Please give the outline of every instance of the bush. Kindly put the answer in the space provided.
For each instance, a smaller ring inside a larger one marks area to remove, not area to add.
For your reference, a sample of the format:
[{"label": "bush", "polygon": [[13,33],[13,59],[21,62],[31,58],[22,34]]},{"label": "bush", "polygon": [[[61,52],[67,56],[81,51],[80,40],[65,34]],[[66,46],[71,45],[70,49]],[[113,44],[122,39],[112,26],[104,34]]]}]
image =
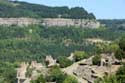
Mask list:
[{"label": "bush", "polygon": [[123,57],[123,51],[120,49],[116,51],[115,56],[117,59],[121,60]]},{"label": "bush", "polygon": [[125,38],[122,38],[119,43],[119,47],[121,47],[116,51],[115,56],[116,58],[120,60],[124,58],[125,58]]},{"label": "bush", "polygon": [[62,83],[64,79],[65,79],[67,75],[66,75],[62,72],[58,66],[55,66],[51,68],[49,72],[49,76],[47,78],[48,81],[59,83]]},{"label": "bush", "polygon": [[69,76],[67,76],[65,80],[64,79],[63,83],[78,83],[78,81],[75,77]]},{"label": "bush", "polygon": [[119,44],[120,50],[121,48],[124,52],[125,50],[125,37],[123,38],[121,38]]},{"label": "bush", "polygon": [[35,80],[33,80],[29,83],[46,83],[46,81],[43,75],[41,75]]},{"label": "bush", "polygon": [[125,65],[121,67],[120,67],[116,73],[117,79],[118,80],[122,83],[125,83]]},{"label": "bush", "polygon": [[62,56],[58,58],[58,63],[59,63],[61,68],[63,68],[69,66],[73,63],[71,60],[67,59],[67,57],[63,56]]},{"label": "bush", "polygon": [[75,51],[74,56],[75,61],[77,61],[87,58],[89,56],[83,51]]},{"label": "bush", "polygon": [[101,56],[99,55],[97,55],[93,57],[92,61],[93,65],[100,65],[101,60]]},{"label": "bush", "polygon": [[104,76],[103,79],[99,79],[95,80],[95,82],[93,83],[121,83],[117,81],[116,75],[111,75],[109,76]]}]

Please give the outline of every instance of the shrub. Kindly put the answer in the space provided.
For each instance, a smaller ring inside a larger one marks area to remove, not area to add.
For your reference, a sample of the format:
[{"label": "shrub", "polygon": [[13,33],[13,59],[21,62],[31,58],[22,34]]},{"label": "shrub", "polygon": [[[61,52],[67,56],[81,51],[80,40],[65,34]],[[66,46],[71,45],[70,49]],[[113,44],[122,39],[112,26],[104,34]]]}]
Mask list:
[{"label": "shrub", "polygon": [[63,56],[62,56],[58,58],[58,63],[59,63],[61,68],[63,68],[69,66],[73,63],[71,60],[67,59],[67,57]]},{"label": "shrub", "polygon": [[64,79],[63,83],[78,83],[78,81],[75,77],[69,76],[67,76],[65,80]]},{"label": "shrub", "polygon": [[122,37],[119,43],[120,50],[121,48],[124,52],[125,51],[125,36],[123,39]]},{"label": "shrub", "polygon": [[118,81],[116,77],[116,75],[111,75],[109,76],[104,76],[103,79],[99,79],[95,80],[95,82],[93,83],[121,83],[119,82]]},{"label": "shrub", "polygon": [[56,66],[52,67],[49,71],[49,76],[47,78],[48,81],[59,83],[62,83],[64,79],[65,79],[67,75],[66,75],[62,72],[58,66]]},{"label": "shrub", "polygon": [[120,60],[124,58],[125,58],[125,38],[122,38],[119,43],[119,47],[121,47],[116,51],[115,56],[116,58]]},{"label": "shrub", "polygon": [[93,65],[100,65],[101,60],[101,56],[99,55],[97,55],[93,57],[92,61]]},{"label": "shrub", "polygon": [[41,75],[35,80],[33,80],[29,83],[46,83],[46,81],[43,75]]},{"label": "shrub", "polygon": [[83,51],[75,51],[74,56],[75,61],[78,61],[88,57],[88,55]]},{"label": "shrub", "polygon": [[125,65],[123,66],[121,66],[116,73],[117,77],[117,81],[118,79],[121,83],[125,83]]}]

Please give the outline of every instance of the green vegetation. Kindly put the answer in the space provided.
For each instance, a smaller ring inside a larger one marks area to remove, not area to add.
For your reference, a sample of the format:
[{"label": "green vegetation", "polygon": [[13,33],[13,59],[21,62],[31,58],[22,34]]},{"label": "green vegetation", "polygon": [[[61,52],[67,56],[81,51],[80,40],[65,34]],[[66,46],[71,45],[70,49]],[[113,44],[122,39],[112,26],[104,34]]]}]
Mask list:
[{"label": "green vegetation", "polygon": [[[104,78],[96,80],[95,83],[125,83],[125,65],[123,64],[118,70],[115,75],[106,76],[108,75],[104,76]],[[120,39],[119,44],[119,50],[118,48],[115,54],[115,57],[120,60],[125,58],[124,56],[125,54],[124,55],[125,51],[125,48],[124,50],[125,46],[125,38],[124,37]],[[93,58],[93,64],[98,64],[99,59],[100,61],[99,57],[95,56],[95,58]],[[96,61],[96,59],[97,59],[97,60]]]},{"label": "green vegetation", "polygon": [[8,62],[0,62],[0,83],[16,83],[16,69],[15,69],[18,65],[14,63],[13,64]]},{"label": "green vegetation", "polygon": [[108,19],[106,20],[102,19],[97,21],[101,22],[99,23],[105,24],[107,28],[111,28],[118,29],[125,30],[125,25],[124,27],[125,19],[113,19],[115,20]]},{"label": "green vegetation", "polygon": [[116,76],[115,75],[111,75],[109,76],[104,76],[103,79],[98,79],[94,82],[97,83],[123,83],[118,81]]},{"label": "green vegetation", "polygon": [[120,67],[116,74],[117,78],[117,80],[121,83],[125,83],[125,78],[124,80],[125,76],[125,65],[124,65]]},{"label": "green vegetation", "polygon": [[43,75],[41,75],[35,80],[31,80],[31,82],[29,83],[46,83],[46,81]]},{"label": "green vegetation", "polygon": [[124,80],[125,76],[125,66],[121,66],[118,70],[115,75],[110,75],[106,76],[108,75],[104,76],[102,79],[98,79],[94,82],[97,83],[125,83],[125,78]]},{"label": "green vegetation", "polygon": [[62,83],[65,79],[67,75],[62,72],[58,66],[55,66],[51,68],[49,72],[49,76],[47,77],[47,81],[52,82]]},{"label": "green vegetation", "polygon": [[62,82],[65,83],[78,83],[77,79],[76,78],[71,76],[67,76],[67,78]]},{"label": "green vegetation", "polygon": [[64,56],[60,56],[57,60],[60,65],[61,68],[67,67],[71,65],[73,62],[70,60],[66,58],[68,57]]},{"label": "green vegetation", "polygon": [[124,58],[125,58],[125,38],[124,37],[120,39],[119,44],[119,49],[116,51],[115,56],[116,58],[120,60]]},{"label": "green vegetation", "polygon": [[[7,61],[11,62],[18,61],[29,61],[36,60],[41,63],[46,55],[51,55],[55,58],[58,58],[60,55],[69,56],[71,52],[78,51],[82,51],[87,52],[84,54],[88,54],[90,55],[98,51],[98,47],[96,44],[92,44],[88,42],[86,42],[85,38],[100,38],[106,40],[111,40],[113,41],[122,36],[125,35],[125,31],[117,30],[116,31],[104,28],[94,29],[87,29],[72,27],[46,27],[39,25],[20,26],[13,25],[11,26],[0,26],[0,60],[3,61]],[[112,49],[117,48],[118,47],[114,44],[109,46],[107,45],[103,47],[102,43],[101,46],[101,48],[106,48],[105,50],[109,49],[110,46],[111,48]],[[102,49],[102,53],[104,50],[105,49]],[[29,31],[32,30],[32,33]],[[87,57],[87,55],[83,57]],[[110,36],[109,34],[110,32]],[[108,37],[107,35],[108,33]]]},{"label": "green vegetation", "polygon": [[[71,52],[75,52],[75,56],[74,57],[75,61],[79,61],[80,60],[88,57],[93,54],[97,54],[94,58],[93,59],[93,64],[95,65],[99,65],[100,63],[100,57],[98,54],[103,53],[111,53],[115,52],[115,56],[116,58],[121,60],[125,58],[125,38],[122,38],[117,46],[117,42],[109,44],[105,44],[99,43],[97,44],[89,42],[86,41],[87,38],[98,38],[100,39],[113,41],[118,40],[123,36],[125,36],[125,25],[124,27],[125,20],[98,20],[102,23],[106,24],[106,27],[101,27],[98,29],[93,29],[87,28],[85,29],[77,27],[65,27],[67,26],[61,27],[47,27],[40,25],[19,26],[15,25],[8,26],[2,25],[0,27],[0,83],[16,83],[16,69],[18,65],[16,62],[20,63],[20,62],[24,61],[29,62],[35,60],[39,62],[42,62],[46,55],[52,55],[52,57],[57,58],[61,68],[63,68],[71,65],[72,61],[68,60],[66,57],[70,55]],[[50,7],[42,5],[35,4],[31,4],[24,2],[13,1],[7,0],[0,0],[0,17],[3,18],[15,17],[16,18],[21,17],[40,18],[58,18],[79,19],[96,19],[94,15],[92,13],[88,13],[84,8],[78,7],[71,8],[65,7]],[[41,75],[35,80],[31,81],[31,83],[45,83],[51,81],[49,82],[64,83],[78,83],[78,82],[74,77],[67,75],[63,72],[61,70],[58,66],[53,66],[50,70],[47,76]],[[106,76],[102,79],[97,80],[96,83],[125,83],[125,66],[123,66],[119,68],[119,70],[114,75]],[[33,69],[27,68],[28,72],[27,70],[26,77],[30,77]]]},{"label": "green vegetation", "polygon": [[34,69],[29,67],[29,65],[27,68],[26,77],[31,77],[32,73],[32,72]]},{"label": "green vegetation", "polygon": [[74,57],[75,61],[77,61],[87,58],[89,56],[83,51],[75,51],[74,53]]},{"label": "green vegetation", "polygon": [[56,18],[60,17],[65,18],[82,19],[95,19],[95,17],[92,13],[88,13],[84,8],[78,7],[71,8],[71,9],[65,6],[63,7],[50,7],[42,5],[34,4],[27,3],[25,2],[13,1],[9,1],[5,0],[7,1],[2,0],[0,4],[0,8],[1,12],[0,13],[0,17],[26,17],[41,18]]},{"label": "green vegetation", "polygon": [[94,66],[95,65],[100,65],[101,60],[101,56],[99,55],[95,55],[92,60]]},{"label": "green vegetation", "polygon": [[58,66],[55,66],[50,69],[48,74],[50,75],[46,76],[42,76],[44,75],[39,76],[36,80],[32,80],[31,83],[43,83],[50,82],[63,83],[78,83],[77,79],[76,78],[66,74],[64,74]]}]

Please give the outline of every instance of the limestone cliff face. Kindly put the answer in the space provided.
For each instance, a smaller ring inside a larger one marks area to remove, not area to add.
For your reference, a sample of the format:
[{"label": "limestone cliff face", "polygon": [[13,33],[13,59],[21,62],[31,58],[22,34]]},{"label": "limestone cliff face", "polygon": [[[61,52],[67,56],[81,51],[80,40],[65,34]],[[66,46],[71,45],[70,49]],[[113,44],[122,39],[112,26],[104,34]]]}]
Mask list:
[{"label": "limestone cliff face", "polygon": [[79,19],[66,19],[60,18],[56,18],[50,19],[52,18],[46,18],[48,19],[43,19],[43,25],[50,26],[73,26],[85,28],[99,28],[100,27],[100,23],[99,22],[95,20],[91,20]]},{"label": "limestone cliff face", "polygon": [[79,19],[70,19],[56,18],[50,18],[42,19],[40,20],[39,18],[39,20],[31,18],[0,18],[0,25],[24,25],[37,24],[41,24],[47,26],[73,26],[85,28],[99,28],[100,27],[100,23],[99,22],[95,20],[91,20]]},{"label": "limestone cliff face", "polygon": [[0,25],[18,25],[20,26],[25,25],[36,24],[40,23],[38,22],[40,21],[32,18],[0,18]]}]

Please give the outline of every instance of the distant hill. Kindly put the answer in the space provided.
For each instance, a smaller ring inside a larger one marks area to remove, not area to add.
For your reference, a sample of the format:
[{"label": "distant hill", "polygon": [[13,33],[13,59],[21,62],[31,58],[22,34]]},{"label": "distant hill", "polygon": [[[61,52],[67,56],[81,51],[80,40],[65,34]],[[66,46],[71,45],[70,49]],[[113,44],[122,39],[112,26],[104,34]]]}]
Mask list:
[{"label": "distant hill", "polygon": [[63,7],[51,7],[37,4],[33,4],[25,2],[14,1],[8,0],[0,0],[0,17],[26,17],[41,18],[59,18],[57,17],[66,18],[81,19],[95,19],[95,15],[94,17],[93,13],[88,13],[84,8],[80,7],[69,8],[65,6]]},{"label": "distant hill", "polygon": [[116,29],[125,30],[125,19],[111,19],[113,20],[109,19],[100,19],[102,20],[98,20],[101,24],[105,24],[106,26],[107,27],[115,29],[114,28]]}]

